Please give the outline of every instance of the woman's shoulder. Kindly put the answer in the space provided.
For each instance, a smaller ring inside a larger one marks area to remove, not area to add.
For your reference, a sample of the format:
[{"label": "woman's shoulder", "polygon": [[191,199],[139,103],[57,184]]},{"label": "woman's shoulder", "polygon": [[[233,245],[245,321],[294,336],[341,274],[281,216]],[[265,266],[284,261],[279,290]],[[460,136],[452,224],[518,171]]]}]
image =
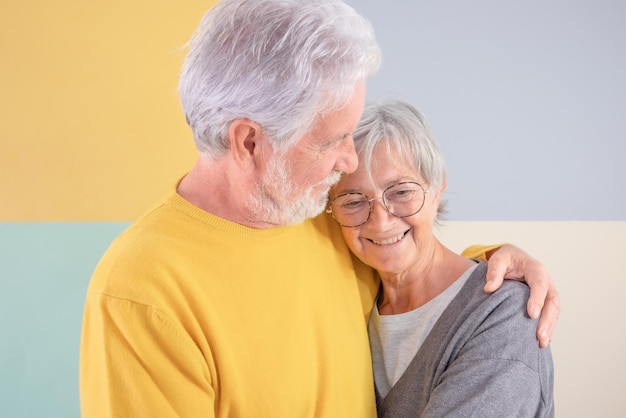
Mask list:
[{"label": "woman's shoulder", "polygon": [[481,260],[470,276],[466,283],[457,296],[458,304],[465,310],[469,309],[471,310],[478,309],[490,311],[495,310],[500,312],[509,311],[519,311],[520,315],[525,314],[527,301],[530,294],[530,289],[524,281],[506,279],[499,289],[491,293],[484,292],[484,288],[486,281],[487,264]]}]

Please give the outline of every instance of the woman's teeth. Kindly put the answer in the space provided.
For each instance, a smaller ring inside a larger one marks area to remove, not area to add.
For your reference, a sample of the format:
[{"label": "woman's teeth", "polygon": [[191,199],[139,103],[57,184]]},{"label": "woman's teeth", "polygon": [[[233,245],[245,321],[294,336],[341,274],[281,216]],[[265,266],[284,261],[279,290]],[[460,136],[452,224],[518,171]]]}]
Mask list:
[{"label": "woman's teeth", "polygon": [[399,241],[404,237],[405,233],[403,233],[393,237],[380,241],[374,240],[372,239],[371,241],[376,244],[379,245],[386,245],[395,243]]}]

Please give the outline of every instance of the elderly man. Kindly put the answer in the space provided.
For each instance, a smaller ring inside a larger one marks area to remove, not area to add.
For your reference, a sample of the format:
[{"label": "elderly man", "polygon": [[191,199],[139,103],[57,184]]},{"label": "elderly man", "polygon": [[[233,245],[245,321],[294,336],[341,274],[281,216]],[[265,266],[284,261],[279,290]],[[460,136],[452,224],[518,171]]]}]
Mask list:
[{"label": "elderly man", "polygon": [[[192,40],[180,80],[180,98],[199,153],[198,161],[170,195],[118,237],[101,260],[90,283],[85,307],[80,364],[81,411],[84,417],[222,417],[231,416],[254,417],[374,417],[376,412],[365,317],[369,314],[377,285],[372,270],[352,259],[332,218],[317,216],[325,207],[329,189],[343,172],[353,172],[358,164],[351,135],[364,108],[365,80],[379,68],[380,53],[369,23],[339,0],[222,0],[206,14]],[[496,253],[494,272],[524,264],[542,267],[520,250],[509,247]],[[546,274],[526,277],[535,292],[530,304],[539,310],[551,281]],[[543,316],[540,332],[548,340],[559,310],[553,306]],[[548,296],[558,300],[554,288]]]}]

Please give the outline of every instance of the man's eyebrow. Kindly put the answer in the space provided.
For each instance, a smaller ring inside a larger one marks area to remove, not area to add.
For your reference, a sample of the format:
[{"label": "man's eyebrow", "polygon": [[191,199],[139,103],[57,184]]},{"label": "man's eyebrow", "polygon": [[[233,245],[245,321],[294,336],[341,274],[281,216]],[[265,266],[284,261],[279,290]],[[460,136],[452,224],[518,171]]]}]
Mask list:
[{"label": "man's eyebrow", "polygon": [[342,141],[348,137],[352,136],[353,132],[347,132],[338,135],[335,137],[326,141],[323,145],[326,147],[334,146],[333,145]]}]

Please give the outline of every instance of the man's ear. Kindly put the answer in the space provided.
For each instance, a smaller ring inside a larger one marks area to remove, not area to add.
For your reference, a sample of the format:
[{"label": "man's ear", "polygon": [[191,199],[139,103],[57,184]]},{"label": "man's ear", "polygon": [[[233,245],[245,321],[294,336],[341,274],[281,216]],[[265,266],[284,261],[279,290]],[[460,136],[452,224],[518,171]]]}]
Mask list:
[{"label": "man's ear", "polygon": [[260,125],[248,119],[243,118],[234,120],[230,125],[229,130],[229,134],[230,148],[232,155],[236,162],[240,165],[254,164],[254,159],[259,154],[261,146],[261,141],[263,133]]}]

